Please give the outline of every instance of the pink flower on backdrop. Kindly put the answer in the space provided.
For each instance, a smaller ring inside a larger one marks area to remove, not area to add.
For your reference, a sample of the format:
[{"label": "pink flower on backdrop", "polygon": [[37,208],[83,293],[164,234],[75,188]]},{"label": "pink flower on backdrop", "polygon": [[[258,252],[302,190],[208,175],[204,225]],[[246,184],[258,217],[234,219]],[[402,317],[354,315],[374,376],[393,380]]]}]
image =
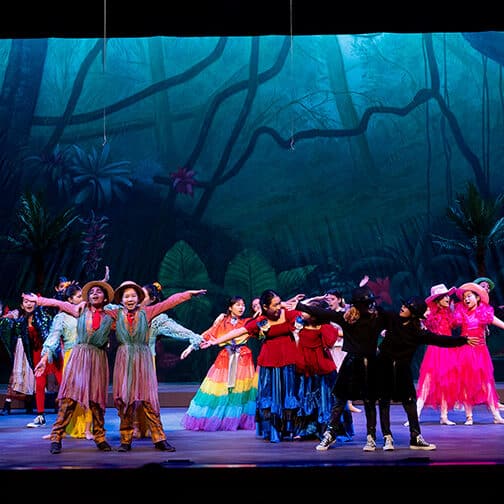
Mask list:
[{"label": "pink flower on backdrop", "polygon": [[173,180],[172,184],[174,189],[177,193],[186,194],[193,197],[193,187],[199,185],[195,179],[195,171],[185,167],[179,167],[177,171],[170,174],[170,178]]},{"label": "pink flower on backdrop", "polygon": [[390,280],[388,276],[384,278],[376,278],[376,281],[369,280],[367,285],[378,299],[377,300],[377,304],[384,302],[392,306],[392,301],[390,293]]}]

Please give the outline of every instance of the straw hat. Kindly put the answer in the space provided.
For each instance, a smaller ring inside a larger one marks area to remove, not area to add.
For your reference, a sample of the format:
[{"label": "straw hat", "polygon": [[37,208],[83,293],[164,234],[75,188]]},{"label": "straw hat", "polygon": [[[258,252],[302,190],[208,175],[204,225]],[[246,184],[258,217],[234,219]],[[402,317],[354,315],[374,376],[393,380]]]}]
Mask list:
[{"label": "straw hat", "polygon": [[425,303],[430,303],[437,300],[439,298],[443,297],[446,295],[452,296],[456,292],[456,288],[452,286],[449,290],[444,284],[438,284],[431,287],[430,296],[425,299]]},{"label": "straw hat", "polygon": [[113,298],[115,303],[121,304],[124,291],[128,288],[131,288],[135,290],[138,296],[138,303],[140,303],[144,300],[145,296],[145,292],[141,286],[134,282],[129,280],[121,283],[119,287],[115,290]]},{"label": "straw hat", "polygon": [[457,296],[460,300],[463,300],[463,296],[465,291],[470,291],[474,293],[479,296],[482,302],[489,304],[489,295],[487,291],[482,287],[478,284],[473,282],[469,282],[462,285],[458,288],[456,292]]},{"label": "straw hat", "polygon": [[106,282],[102,281],[90,281],[83,286],[82,291],[82,296],[84,300],[88,301],[88,296],[89,290],[93,287],[97,286],[101,288],[106,294],[106,299],[108,302],[112,302],[114,295],[114,291],[111,285]]}]

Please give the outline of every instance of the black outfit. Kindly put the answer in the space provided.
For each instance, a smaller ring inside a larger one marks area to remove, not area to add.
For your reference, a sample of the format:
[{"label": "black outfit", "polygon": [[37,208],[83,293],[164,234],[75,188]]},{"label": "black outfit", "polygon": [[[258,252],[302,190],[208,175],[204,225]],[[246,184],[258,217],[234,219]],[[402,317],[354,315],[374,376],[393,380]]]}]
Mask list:
[{"label": "black outfit", "polygon": [[379,406],[381,431],[383,435],[391,435],[390,424],[390,405],[391,401],[401,402],[408,418],[411,440],[415,439],[420,433],[419,421],[416,406],[416,394],[411,365],[415,352],[420,345],[434,345],[442,347],[458,347],[467,343],[467,338],[460,336],[454,336],[438,335],[421,328],[415,319],[401,317],[397,314],[387,315],[388,320],[386,334],[380,345],[377,358],[377,394]]},{"label": "black outfit", "polygon": [[388,313],[378,306],[373,314],[365,311],[355,323],[347,323],[344,318],[344,313],[305,304],[298,302],[295,309],[308,313],[323,322],[334,322],[342,328],[344,334],[342,350],[347,352],[340,368],[333,391],[335,402],[331,412],[331,417],[327,428],[334,437],[346,434],[341,418],[348,400],[362,399],[366,416],[367,431],[375,440],[377,419],[376,410],[377,393],[376,388],[376,357],[379,337],[382,330],[387,328]]}]

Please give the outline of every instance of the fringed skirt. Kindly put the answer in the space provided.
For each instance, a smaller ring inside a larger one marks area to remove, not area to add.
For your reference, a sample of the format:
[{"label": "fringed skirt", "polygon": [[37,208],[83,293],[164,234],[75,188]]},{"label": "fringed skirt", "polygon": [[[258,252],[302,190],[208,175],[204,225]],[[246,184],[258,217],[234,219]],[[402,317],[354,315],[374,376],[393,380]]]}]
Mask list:
[{"label": "fringed skirt", "polygon": [[251,350],[246,346],[233,347],[228,346],[220,351],[195,395],[182,419],[182,425],[186,430],[205,431],[234,431],[239,429],[248,430],[255,430],[255,419],[258,378],[255,368]]}]

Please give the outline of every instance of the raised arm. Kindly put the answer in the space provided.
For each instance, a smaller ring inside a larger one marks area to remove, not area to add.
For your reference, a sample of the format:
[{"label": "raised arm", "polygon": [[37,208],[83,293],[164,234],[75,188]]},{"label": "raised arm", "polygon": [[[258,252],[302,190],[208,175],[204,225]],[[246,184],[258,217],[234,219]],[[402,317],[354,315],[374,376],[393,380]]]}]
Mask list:
[{"label": "raised arm", "polygon": [[291,298],[281,303],[282,308],[289,310],[294,310],[298,302],[305,299],[305,294],[301,293],[297,294]]},{"label": "raised arm", "polygon": [[203,339],[202,335],[196,333],[180,324],[165,314],[161,314],[152,320],[151,327],[151,332],[155,339],[159,336],[167,337],[179,340],[189,340],[194,350],[198,349]]},{"label": "raised arm", "polygon": [[30,293],[30,294],[23,293],[22,298],[36,303],[40,306],[52,307],[56,307],[65,312],[78,318],[82,308],[85,304],[84,301],[77,305],[66,301],[61,301],[57,299],[53,298],[47,298]]},{"label": "raised arm", "polygon": [[421,329],[419,334],[421,335],[421,343],[428,345],[432,345],[446,348],[450,348],[462,346],[466,344],[473,346],[479,345],[479,338],[471,336],[466,337],[464,336],[438,335],[440,334],[433,333],[427,330]]},{"label": "raised arm", "polygon": [[42,356],[46,356],[51,363],[57,351],[61,344],[61,338],[64,330],[63,327],[64,317],[61,313],[56,315],[53,319],[51,326],[50,331],[45,341],[44,341],[41,353]]},{"label": "raised arm", "polygon": [[207,348],[210,346],[221,344],[231,340],[234,338],[244,335],[248,333],[246,327],[241,327],[232,330],[222,335],[217,338],[213,338],[209,340],[204,341],[200,346],[200,348]]},{"label": "raised arm", "polygon": [[110,270],[108,265],[106,265],[105,268],[105,275],[103,279],[102,278],[102,282],[108,282],[110,277]]},{"label": "raised arm", "polygon": [[302,311],[316,318],[321,322],[334,322],[340,325],[344,320],[343,312],[339,312],[329,309],[322,308],[318,306],[310,305],[298,302],[295,309],[299,311]]},{"label": "raised arm", "polygon": [[494,316],[492,321],[491,324],[501,329],[504,329],[504,321],[503,321],[499,318],[495,316]]},{"label": "raised arm", "polygon": [[189,290],[182,292],[173,294],[165,300],[160,302],[153,305],[145,306],[144,308],[147,315],[148,321],[152,320],[155,316],[168,310],[173,308],[178,305],[190,299],[194,296],[198,296],[206,294],[208,290],[202,289],[200,290]]}]

